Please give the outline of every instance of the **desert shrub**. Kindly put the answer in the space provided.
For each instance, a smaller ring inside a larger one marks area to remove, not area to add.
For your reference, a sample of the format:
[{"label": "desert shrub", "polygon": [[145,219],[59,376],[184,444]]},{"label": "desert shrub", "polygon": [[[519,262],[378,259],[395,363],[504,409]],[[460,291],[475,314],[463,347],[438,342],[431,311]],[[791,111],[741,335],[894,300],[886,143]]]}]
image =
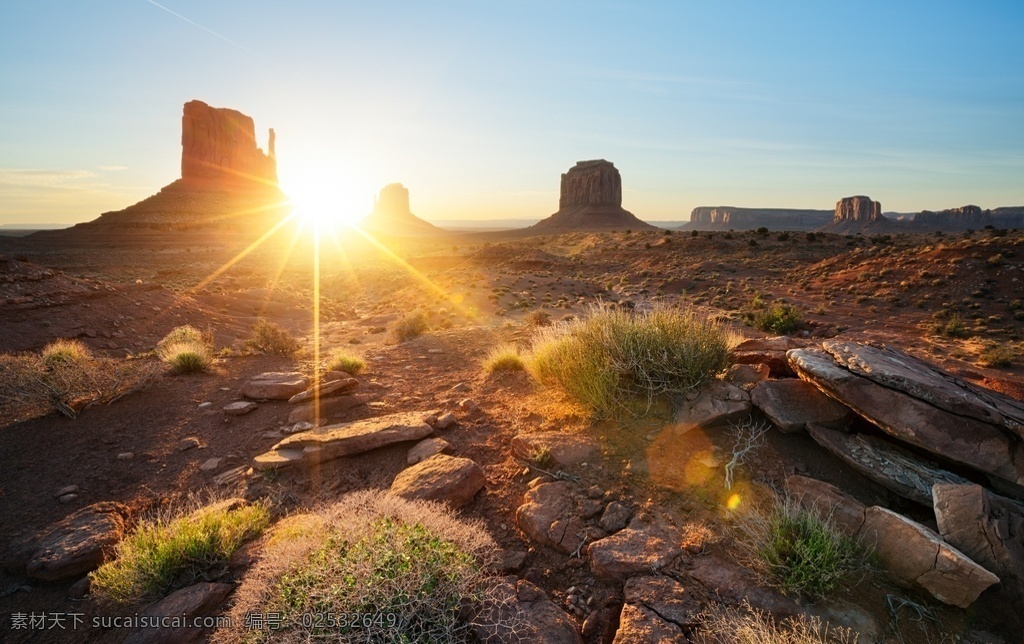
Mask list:
[{"label": "desert shrub", "polygon": [[299,342],[286,330],[276,323],[261,318],[249,329],[254,336],[246,341],[246,345],[261,352],[287,356],[292,355],[299,347]]},{"label": "desert shrub", "polygon": [[157,345],[157,354],[163,362],[171,366],[175,373],[195,373],[207,371],[212,363],[213,355],[212,338],[210,334],[204,334],[192,326],[184,325],[174,329],[163,338]]},{"label": "desert shrub", "polygon": [[164,515],[141,523],[116,546],[116,558],[91,573],[91,592],[104,599],[120,603],[130,603],[156,599],[205,577],[215,567],[225,565],[239,547],[260,534],[269,525],[270,511],[264,503],[244,505],[238,500],[231,499],[196,509],[188,513]]},{"label": "desert shrub", "polygon": [[966,326],[962,320],[958,315],[954,314],[948,320],[945,324],[939,327],[939,331],[946,336],[956,338],[964,338],[969,336],[970,334]]},{"label": "desert shrub", "polygon": [[867,550],[857,541],[844,535],[835,525],[831,519],[803,509],[789,498],[775,498],[769,509],[755,508],[737,515],[737,524],[740,534],[739,542],[747,555],[748,562],[767,582],[785,592],[815,599],[824,598],[869,569]]},{"label": "desert shrub", "polygon": [[[551,323],[551,317],[549,313],[539,309],[530,312],[525,318],[525,320],[529,325],[537,327],[549,326]],[[623,277],[623,281],[625,281],[626,277]]]},{"label": "desert shrub", "polygon": [[807,232],[805,237],[807,242],[813,242],[817,241],[817,237],[816,233],[812,232]]},{"label": "desert shrub", "polygon": [[777,622],[770,613],[753,609],[748,604],[738,606],[723,606],[700,615],[700,630],[696,640],[702,644],[855,644],[859,638],[848,628],[832,626],[816,617],[807,618],[802,616]]},{"label": "desert shrub", "polygon": [[145,360],[122,360],[104,357],[92,356],[84,346],[76,341],[58,341],[47,346],[41,353],[7,354],[0,355],[0,418],[12,422],[57,411],[72,419],[85,407],[96,404],[112,402],[132,392],[146,388],[155,379],[158,370],[153,362]]},{"label": "desert shrub", "polygon": [[701,386],[727,367],[731,337],[719,323],[690,310],[661,307],[642,313],[607,307],[593,307],[586,317],[541,330],[525,360],[527,371],[541,384],[557,387],[597,416],[606,416],[638,397],[646,398],[649,404],[654,395],[681,394]]},{"label": "desert shrub", "polygon": [[[272,534],[262,559],[247,574],[237,592],[232,614],[236,631],[218,631],[214,641],[249,641],[304,642],[323,637],[346,642],[457,642],[469,640],[471,627],[466,609],[487,600],[495,581],[483,572],[496,546],[480,523],[459,518],[443,504],[424,501],[407,501],[380,491],[355,492],[316,514],[292,518]],[[246,613],[280,613],[281,629],[242,631]],[[312,623],[309,615],[335,615],[336,623]],[[354,624],[340,620],[363,614],[371,619]]]},{"label": "desert shrub", "polygon": [[518,349],[513,344],[502,344],[491,349],[488,353],[484,360],[483,366],[484,370],[488,374],[501,371],[520,371],[525,369],[525,365],[522,357]]},{"label": "desert shrub", "polygon": [[351,375],[355,375],[361,372],[365,369],[365,362],[359,357],[353,356],[336,349],[329,358],[326,364],[327,371],[340,371]]},{"label": "desert shrub", "polygon": [[801,313],[794,305],[776,302],[770,307],[749,313],[747,316],[752,325],[762,331],[783,335],[791,333],[799,329],[802,325]]},{"label": "desert shrub", "polygon": [[1001,267],[1005,262],[1003,253],[997,253],[987,258],[986,263],[989,267],[996,268]]},{"label": "desert shrub", "polygon": [[77,340],[59,339],[44,346],[41,355],[43,365],[50,369],[61,367],[71,367],[75,365],[81,365],[92,358],[91,352],[83,343]]},{"label": "desert shrub", "polygon": [[982,352],[979,358],[979,364],[985,367],[1003,368],[1012,366],[1016,354],[1012,347],[1000,344],[993,343],[986,347]]},{"label": "desert shrub", "polygon": [[411,340],[424,334],[429,328],[428,320],[426,314],[422,311],[417,311],[408,314],[390,323],[387,329],[392,340],[399,343]]},{"label": "desert shrub", "polygon": [[783,232],[779,234],[777,239],[780,241],[788,241],[790,238],[790,234],[787,232]]}]

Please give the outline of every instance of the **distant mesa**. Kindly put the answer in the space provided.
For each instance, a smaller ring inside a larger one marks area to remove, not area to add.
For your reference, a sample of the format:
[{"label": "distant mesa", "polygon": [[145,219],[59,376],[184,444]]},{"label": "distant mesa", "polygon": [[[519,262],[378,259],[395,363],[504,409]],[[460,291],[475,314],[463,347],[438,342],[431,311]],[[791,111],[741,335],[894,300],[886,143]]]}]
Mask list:
[{"label": "distant mesa", "polygon": [[533,231],[554,232],[577,230],[605,230],[612,229],[627,230],[657,229],[621,207],[622,199],[622,186],[620,173],[611,162],[602,159],[579,162],[566,173],[562,174],[559,210],[531,227]]},{"label": "distant mesa", "polygon": [[414,215],[410,210],[409,191],[400,183],[392,183],[383,187],[375,201],[373,211],[363,219],[360,225],[364,230],[392,235],[409,236],[440,234],[445,231]]},{"label": "distant mesa", "polygon": [[771,208],[746,208],[727,206],[702,206],[693,209],[689,223],[679,227],[686,230],[748,230],[766,227],[772,230],[785,231],[814,230],[831,222],[833,218],[833,210]]},{"label": "distant mesa", "polygon": [[887,221],[882,213],[880,201],[873,201],[867,196],[843,197],[836,205],[834,214],[833,223],[839,223],[850,222],[864,224]]},{"label": "distant mesa", "polygon": [[220,229],[250,232],[254,226],[264,228],[277,222],[288,213],[287,198],[278,188],[274,130],[270,129],[267,153],[257,146],[253,118],[232,109],[211,107],[202,101],[195,100],[185,103],[182,120],[182,137],[181,178],[162,188],[158,193],[120,211],[104,213],[96,220],[68,229],[75,232],[145,229],[170,231],[198,229]]}]

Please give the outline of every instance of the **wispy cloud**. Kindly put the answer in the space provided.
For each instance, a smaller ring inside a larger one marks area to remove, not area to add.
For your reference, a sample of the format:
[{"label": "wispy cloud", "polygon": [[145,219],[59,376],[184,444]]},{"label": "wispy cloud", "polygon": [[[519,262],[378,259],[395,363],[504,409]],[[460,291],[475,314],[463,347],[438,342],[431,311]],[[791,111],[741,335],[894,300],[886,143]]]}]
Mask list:
[{"label": "wispy cloud", "polygon": [[14,168],[0,168],[0,185],[8,186],[33,187],[43,187],[57,189],[67,188],[72,189],[80,189],[84,187],[80,183],[97,175],[93,172],[86,170],[58,170]]},{"label": "wispy cloud", "polygon": [[99,166],[99,169],[105,171],[110,172],[123,171],[128,169],[128,166],[120,165],[106,165],[104,166]]}]

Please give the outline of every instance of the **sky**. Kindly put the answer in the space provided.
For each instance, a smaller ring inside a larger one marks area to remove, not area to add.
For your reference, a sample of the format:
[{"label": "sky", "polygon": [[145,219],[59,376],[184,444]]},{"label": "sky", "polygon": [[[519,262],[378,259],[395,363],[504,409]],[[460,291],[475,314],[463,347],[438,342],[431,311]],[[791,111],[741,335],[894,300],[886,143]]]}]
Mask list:
[{"label": "sky", "polygon": [[685,220],[696,205],[832,209],[840,197],[866,193],[888,211],[912,212],[975,204],[985,208],[1024,203],[1024,2],[869,1],[567,2],[556,0],[389,2],[226,0],[6,0],[0,21],[0,224],[87,221],[145,198],[180,176],[180,112],[188,99],[236,109],[253,117],[263,147],[268,127],[276,129],[279,176],[284,191],[327,190],[342,211],[367,214],[380,187],[396,180],[409,188],[412,211],[427,220],[541,218],[557,210],[560,175],[581,159],[612,160],[623,176],[623,206],[647,221]]}]

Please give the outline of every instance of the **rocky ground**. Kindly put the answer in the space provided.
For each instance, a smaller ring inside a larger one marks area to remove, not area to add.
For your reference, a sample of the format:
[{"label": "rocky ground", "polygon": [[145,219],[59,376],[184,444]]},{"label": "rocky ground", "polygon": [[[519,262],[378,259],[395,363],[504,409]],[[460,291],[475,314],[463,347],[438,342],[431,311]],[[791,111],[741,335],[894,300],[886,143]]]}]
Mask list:
[{"label": "rocky ground", "polygon": [[[825,449],[815,439],[834,429],[767,413],[776,391],[754,394],[755,419],[775,421],[726,489],[724,467],[735,450],[735,429],[694,418],[690,432],[677,429],[702,401],[655,408],[643,421],[591,423],[581,411],[520,373],[486,375],[480,366],[489,348],[506,341],[528,346],[540,310],[553,320],[582,315],[597,301],[641,308],[656,302],[689,304],[721,316],[747,338],[764,335],[744,324],[745,312],[780,302],[795,304],[806,322],[791,347],[751,345],[742,361],[775,366],[773,380],[790,361],[784,352],[799,345],[816,352],[824,340],[882,343],[936,364],[965,382],[1024,399],[1024,358],[993,364],[994,347],[1024,354],[1023,236],[980,231],[968,236],[885,236],[622,231],[598,234],[576,233],[521,239],[495,234],[373,244],[351,233],[322,240],[318,283],[306,238],[284,233],[249,251],[246,240],[179,234],[70,239],[55,235],[4,241],[0,253],[0,351],[36,351],[53,339],[78,337],[99,355],[143,360],[163,334],[186,322],[212,333],[221,353],[209,374],[177,376],[162,372],[148,389],[85,410],[76,417],[6,418],[2,430],[6,454],[0,484],[0,545],[10,544],[0,595],[6,641],[53,641],[70,636],[50,630],[9,630],[13,612],[99,614],[77,582],[81,571],[50,582],[19,571],[17,547],[44,529],[99,502],[115,502],[118,530],[151,511],[197,493],[272,498],[284,512],[300,511],[355,489],[392,487],[411,496],[438,495],[485,522],[502,550],[502,573],[515,576],[517,599],[563,627],[566,639],[631,641],[698,635],[696,613],[719,603],[747,602],[781,617],[805,613],[857,628],[865,641],[1014,641],[1000,615],[1004,599],[988,589],[977,601],[949,597],[917,581],[928,571],[890,571],[868,577],[838,600],[810,605],[764,587],[738,561],[728,506],[754,502],[768,485],[783,487],[794,474],[830,483],[850,497],[853,515],[893,510],[945,535],[930,506],[887,487],[842,451]],[[310,372],[315,294],[319,299],[322,352],[341,347],[367,361],[354,392],[341,392],[327,415],[331,424],[395,416],[386,435],[358,426],[331,448],[348,454],[312,465],[289,462],[289,444],[303,443],[302,406],[243,390],[253,377],[269,372]],[[274,320],[305,341],[295,358],[253,354],[243,346],[251,324],[262,317]],[[388,323],[414,308],[427,311],[431,329],[418,339],[395,344],[384,331]],[[966,484],[1013,479],[1017,470],[997,461],[950,465]],[[744,417],[763,372],[734,375],[736,399]],[[851,403],[859,433],[882,442],[885,433],[867,427],[893,423]],[[121,641],[127,631],[90,629],[74,632],[75,641]],[[410,465],[409,449],[426,436],[445,441],[419,447],[448,453]],[[218,582],[236,581],[259,548],[247,549]],[[245,400],[255,404],[240,416],[224,408]],[[916,457],[936,441],[925,436]],[[999,491],[1012,497],[1019,489],[1006,484]],[[834,494],[819,485],[810,497]]]}]

